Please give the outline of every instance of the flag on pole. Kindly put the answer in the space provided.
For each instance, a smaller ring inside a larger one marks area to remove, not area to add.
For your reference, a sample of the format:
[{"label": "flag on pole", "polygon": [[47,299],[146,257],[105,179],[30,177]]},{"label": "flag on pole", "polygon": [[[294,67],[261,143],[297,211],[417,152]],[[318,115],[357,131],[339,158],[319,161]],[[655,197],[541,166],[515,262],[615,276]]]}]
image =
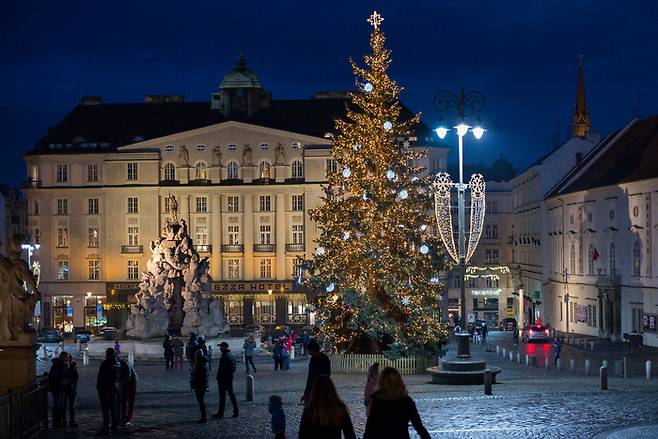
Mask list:
[{"label": "flag on pole", "polygon": [[593,261],[597,261],[600,255],[599,254],[595,247],[594,247],[592,255],[592,259]]}]

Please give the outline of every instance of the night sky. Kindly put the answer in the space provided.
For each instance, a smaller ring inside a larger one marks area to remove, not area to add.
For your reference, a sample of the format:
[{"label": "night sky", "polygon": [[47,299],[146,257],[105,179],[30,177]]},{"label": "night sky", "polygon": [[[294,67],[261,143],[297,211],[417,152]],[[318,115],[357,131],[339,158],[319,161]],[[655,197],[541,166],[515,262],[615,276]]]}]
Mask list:
[{"label": "night sky", "polygon": [[368,51],[369,26],[365,20],[375,8],[385,17],[383,25],[394,62],[390,73],[405,89],[401,100],[414,111],[422,111],[425,122],[434,127],[440,116],[432,108],[433,95],[440,90],[476,89],[486,96],[487,105],[480,117],[488,130],[482,141],[467,140],[465,161],[489,163],[503,153],[518,168],[523,168],[554,146],[556,137],[564,139],[569,128],[575,99],[578,54],[585,54],[586,90],[594,132],[606,133],[621,126],[636,115],[646,116],[658,113],[658,2],[653,0],[475,1],[458,0],[316,1],[271,0],[230,2],[226,1],[35,1],[5,2],[0,17],[0,126],[2,130],[4,159],[0,163],[0,183],[17,185],[26,177],[21,157],[45,132],[47,127],[57,123],[86,95],[101,95],[104,102],[141,102],[144,94],[184,94],[188,101],[208,100],[211,92],[216,91],[223,75],[233,66],[240,52],[244,52],[248,64],[276,99],[308,98],[317,90],[351,89],[354,80],[347,61],[350,56],[359,58]]}]

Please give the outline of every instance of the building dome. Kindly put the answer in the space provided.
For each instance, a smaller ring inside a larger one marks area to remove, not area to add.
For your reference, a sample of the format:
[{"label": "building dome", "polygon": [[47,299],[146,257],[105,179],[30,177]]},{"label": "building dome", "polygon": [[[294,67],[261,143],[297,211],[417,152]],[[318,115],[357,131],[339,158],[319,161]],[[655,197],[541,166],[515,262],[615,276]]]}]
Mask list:
[{"label": "building dome", "polygon": [[246,67],[246,63],[243,55],[241,54],[234,68],[225,75],[220,84],[220,89],[256,88],[261,88],[261,86],[258,78],[251,70]]}]

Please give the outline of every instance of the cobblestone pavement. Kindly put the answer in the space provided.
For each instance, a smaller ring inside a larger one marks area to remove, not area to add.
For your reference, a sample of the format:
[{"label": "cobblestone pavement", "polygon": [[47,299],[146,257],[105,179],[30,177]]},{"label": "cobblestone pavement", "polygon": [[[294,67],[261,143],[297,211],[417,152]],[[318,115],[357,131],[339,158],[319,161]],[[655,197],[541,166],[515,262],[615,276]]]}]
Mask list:
[{"label": "cobblestone pavement", "polygon": [[[588,438],[625,427],[640,427],[658,423],[658,379],[648,381],[641,378],[610,378],[610,391],[598,390],[598,377],[556,372],[505,362],[494,354],[475,348],[474,355],[503,368],[492,396],[484,396],[482,386],[439,386],[430,384],[427,375],[406,376],[405,380],[426,426],[434,438]],[[290,371],[274,373],[269,358],[258,358],[257,363],[255,402],[245,402],[245,377],[243,365],[239,364],[235,384],[241,412],[238,419],[211,420],[205,425],[196,424],[198,409],[193,395],[189,388],[187,371],[165,371],[164,365],[151,362],[137,362],[136,366],[140,379],[134,424],[118,433],[120,437],[160,438],[165,437],[269,438],[269,417],[266,404],[270,394],[282,395],[288,423],[288,437],[296,437],[302,407],[297,404],[305,382],[306,361],[294,362]],[[49,430],[42,438],[78,438],[94,436],[101,425],[99,406],[94,388],[98,362],[93,362],[88,366],[80,366],[81,377],[77,420],[80,427],[75,430]],[[340,395],[349,406],[358,436],[362,435],[365,422],[365,411],[362,404],[364,376],[342,374],[334,376]],[[217,386],[213,381],[206,399],[211,414],[217,407]],[[623,435],[625,439],[653,437],[644,428]]]}]

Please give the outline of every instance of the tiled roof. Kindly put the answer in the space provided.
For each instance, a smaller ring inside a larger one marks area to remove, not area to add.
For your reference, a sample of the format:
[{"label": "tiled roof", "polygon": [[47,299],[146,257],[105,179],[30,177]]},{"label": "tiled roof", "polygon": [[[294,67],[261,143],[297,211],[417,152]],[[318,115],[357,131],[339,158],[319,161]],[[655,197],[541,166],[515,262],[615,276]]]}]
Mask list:
[{"label": "tiled roof", "polygon": [[[210,102],[173,102],[160,104],[146,103],[127,103],[88,105],[78,105],[57,125],[38,141],[33,150],[27,154],[97,152],[102,149],[111,151],[120,146],[147,140],[232,120],[285,131],[322,138],[328,132],[335,132],[334,120],[345,116],[345,107],[348,100],[341,98],[325,99],[287,100],[272,100],[271,107],[261,109],[250,116],[225,116],[220,111],[211,109]],[[421,122],[416,133],[420,141],[428,137],[432,143],[432,135],[427,126]],[[413,116],[408,109],[403,108],[402,119]]]},{"label": "tiled roof", "polygon": [[[632,121],[625,130],[613,133],[602,140],[585,158],[581,166],[571,174],[575,176],[581,170],[585,169],[578,177],[565,180],[561,187],[557,187],[550,195],[556,195],[560,193],[571,193],[591,189],[653,178],[658,178],[658,115],[644,119]],[[618,138],[614,140],[615,134],[619,134]]]}]

